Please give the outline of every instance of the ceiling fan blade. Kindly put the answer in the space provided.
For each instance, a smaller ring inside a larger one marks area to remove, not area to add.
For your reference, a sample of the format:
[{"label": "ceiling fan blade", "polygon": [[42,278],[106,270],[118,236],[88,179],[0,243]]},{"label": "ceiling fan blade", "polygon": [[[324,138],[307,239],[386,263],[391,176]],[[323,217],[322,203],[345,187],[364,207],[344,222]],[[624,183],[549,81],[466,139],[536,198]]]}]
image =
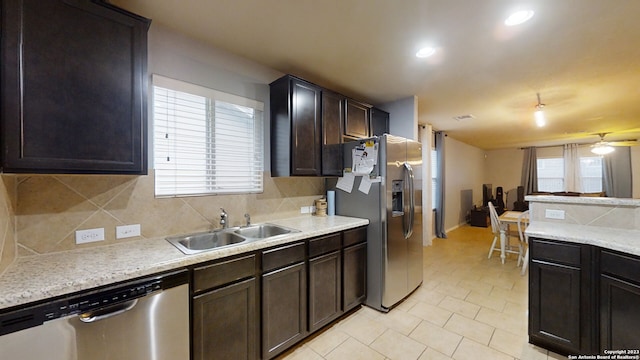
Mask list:
[{"label": "ceiling fan blade", "polygon": [[629,139],[631,140],[627,140],[613,141],[609,142],[609,145],[614,146],[635,146],[640,145],[637,140],[633,139]]}]

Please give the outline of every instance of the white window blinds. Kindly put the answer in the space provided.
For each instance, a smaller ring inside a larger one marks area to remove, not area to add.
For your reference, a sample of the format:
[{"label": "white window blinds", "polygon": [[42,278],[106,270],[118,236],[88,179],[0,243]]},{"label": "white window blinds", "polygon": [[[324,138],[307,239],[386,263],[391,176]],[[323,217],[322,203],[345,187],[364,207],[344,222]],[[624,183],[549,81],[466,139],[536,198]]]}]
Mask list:
[{"label": "white window blinds", "polygon": [[154,75],[154,142],[155,194],[160,197],[211,194],[259,193],[263,190],[262,172],[263,168],[263,104],[257,101]]}]

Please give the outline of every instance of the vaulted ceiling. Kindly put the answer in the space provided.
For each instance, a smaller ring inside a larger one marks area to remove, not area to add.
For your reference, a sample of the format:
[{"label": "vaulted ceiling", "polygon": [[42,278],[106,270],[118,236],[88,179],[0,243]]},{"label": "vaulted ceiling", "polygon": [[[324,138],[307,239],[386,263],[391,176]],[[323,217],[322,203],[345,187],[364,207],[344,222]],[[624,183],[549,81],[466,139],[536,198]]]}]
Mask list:
[{"label": "vaulted ceiling", "polygon": [[[419,122],[447,132],[453,138],[484,149],[512,148],[521,146],[595,142],[599,139],[596,133],[608,132],[607,140],[638,139],[640,134],[640,1],[634,0],[412,0],[111,0],[114,4],[140,14],[174,30],[284,73],[289,73],[374,104],[378,104],[416,95],[419,103]],[[532,20],[518,26],[508,28],[503,22],[511,12],[522,7],[535,10]],[[541,128],[536,127],[533,117],[538,92],[544,105],[548,125]],[[417,58],[415,54],[422,46],[434,46],[438,51],[429,58]],[[473,114],[473,119],[455,120],[455,116]]]}]

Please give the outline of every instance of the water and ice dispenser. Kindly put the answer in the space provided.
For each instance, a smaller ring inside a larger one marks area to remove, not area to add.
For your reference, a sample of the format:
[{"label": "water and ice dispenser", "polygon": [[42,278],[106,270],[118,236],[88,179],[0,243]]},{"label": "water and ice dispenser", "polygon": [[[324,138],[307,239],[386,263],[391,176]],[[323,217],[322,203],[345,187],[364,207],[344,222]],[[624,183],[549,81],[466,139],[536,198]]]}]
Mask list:
[{"label": "water and ice dispenser", "polygon": [[402,216],[404,213],[404,203],[403,199],[404,189],[404,180],[393,180],[392,183],[392,216]]}]

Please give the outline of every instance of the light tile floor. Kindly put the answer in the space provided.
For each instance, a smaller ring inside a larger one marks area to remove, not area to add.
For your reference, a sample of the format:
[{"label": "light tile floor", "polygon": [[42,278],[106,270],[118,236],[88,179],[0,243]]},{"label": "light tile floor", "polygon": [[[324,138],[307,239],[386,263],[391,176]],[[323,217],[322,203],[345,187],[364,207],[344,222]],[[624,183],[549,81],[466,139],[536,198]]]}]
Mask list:
[{"label": "light tile floor", "polygon": [[516,256],[510,255],[503,266],[497,253],[487,260],[488,250],[493,238],[490,229],[466,226],[462,226],[448,234],[448,239],[435,239],[433,245],[424,249],[424,280],[422,286],[388,313],[382,313],[367,307],[363,307],[283,354],[278,360],[339,360],[375,359],[386,360],[468,359],[479,360],[542,360],[565,359],[564,357],[535,346],[528,344],[527,325],[528,277],[520,275],[520,268],[516,268]]}]

